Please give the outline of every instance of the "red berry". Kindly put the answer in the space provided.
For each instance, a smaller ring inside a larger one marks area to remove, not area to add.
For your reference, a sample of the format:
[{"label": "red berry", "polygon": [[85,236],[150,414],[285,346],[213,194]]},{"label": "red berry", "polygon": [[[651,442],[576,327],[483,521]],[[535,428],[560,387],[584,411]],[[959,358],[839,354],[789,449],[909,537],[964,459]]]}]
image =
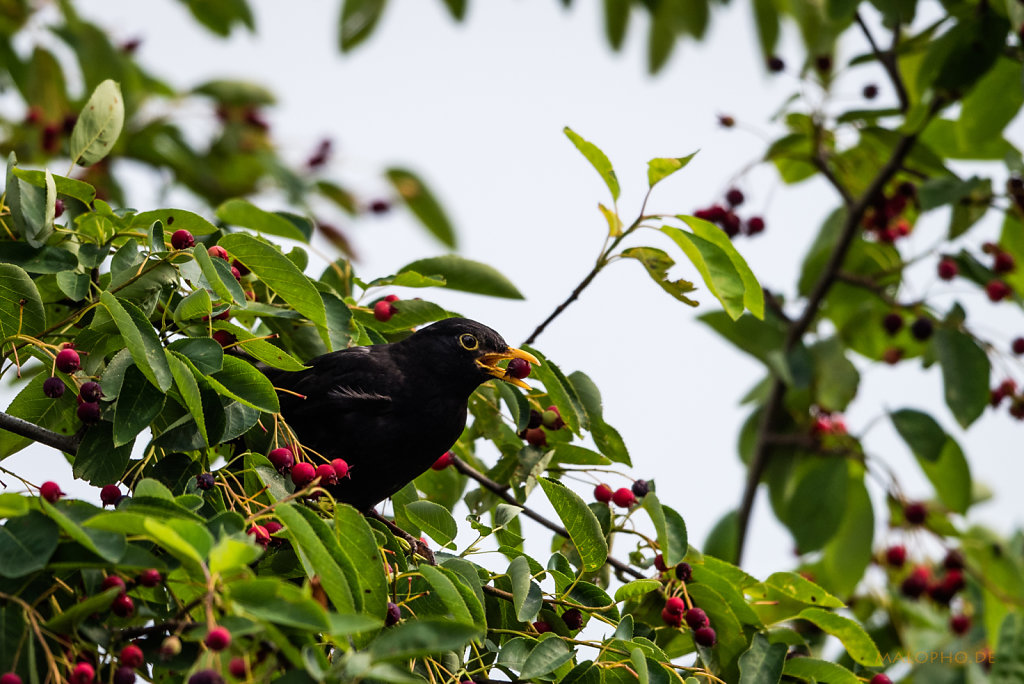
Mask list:
[{"label": "red berry", "polygon": [[709,626],[705,626],[694,630],[693,637],[694,641],[697,645],[709,648],[713,647],[717,640],[715,630]]},{"label": "red berry", "polygon": [[236,656],[230,660],[228,669],[231,675],[237,679],[246,679],[247,667],[244,658]]},{"label": "red berry", "polygon": [[387,322],[396,312],[396,310],[392,303],[385,300],[380,300],[374,306],[374,316],[378,321]]},{"label": "red berry", "polygon": [[522,379],[530,375],[531,369],[530,363],[524,359],[518,358],[514,358],[510,360],[506,370],[506,375],[510,376],[517,379]]},{"label": "red berry", "polygon": [[95,678],[95,671],[92,665],[86,662],[79,662],[74,668],[68,679],[68,684],[91,684]]},{"label": "red berry", "polygon": [[397,295],[393,294],[389,294],[383,299],[388,302],[393,302],[398,301],[401,299]]},{"label": "red berry", "polygon": [[217,245],[215,245],[208,248],[208,253],[210,257],[215,258],[220,258],[226,261],[229,261],[229,256],[227,252],[224,248]]},{"label": "red berry", "polygon": [[729,115],[718,115],[718,122],[721,127],[726,128],[732,128],[735,124],[735,118]]},{"label": "red berry", "polygon": [[667,598],[664,608],[665,610],[675,614],[681,615],[686,609],[685,602],[680,598],[675,596]]},{"label": "red berry", "polygon": [[399,606],[392,602],[388,602],[385,620],[386,626],[391,626],[398,623],[401,619],[401,610]]},{"label": "red berry", "polygon": [[230,270],[232,275],[236,280],[240,282],[242,277],[241,271],[236,266],[232,266]]},{"label": "red berry", "polygon": [[214,330],[211,337],[223,347],[226,348],[236,343],[237,339],[235,335],[225,330]]},{"label": "red berry", "polygon": [[126,586],[124,581],[121,577],[114,575],[107,575],[101,583],[101,591],[105,591],[113,587],[118,587],[121,592],[125,592]]},{"label": "red berry", "polygon": [[270,451],[268,455],[268,459],[271,463],[279,472],[283,474],[289,471],[294,464],[294,457],[292,452],[289,448],[281,447]]},{"label": "red berry", "polygon": [[556,407],[552,405],[542,412],[542,425],[551,430],[558,430],[566,426],[560,415],[560,413]]},{"label": "red berry", "polygon": [[20,676],[12,672],[8,672],[0,676],[0,684],[22,684],[22,680]]},{"label": "red berry", "polygon": [[528,444],[535,447],[541,447],[546,446],[547,442],[546,434],[542,428],[535,428],[531,429],[526,429],[524,437]]},{"label": "red berry", "polygon": [[121,594],[116,597],[111,605],[111,610],[116,616],[124,618],[132,615],[135,609],[133,599],[126,594]]},{"label": "red berry", "polygon": [[52,504],[57,502],[64,494],[61,490],[58,484],[52,481],[46,481],[39,488],[40,496]]},{"label": "red berry", "polygon": [[332,465],[328,463],[324,463],[317,466],[315,471],[316,477],[320,479],[322,485],[330,485],[337,484],[337,475]]},{"label": "red berry", "polygon": [[943,566],[949,570],[961,570],[964,568],[965,560],[962,552],[956,549],[950,549],[947,553],[943,561]]},{"label": "red berry", "polygon": [[578,609],[573,608],[564,612],[561,617],[564,623],[568,629],[574,631],[580,629],[583,623],[583,617],[581,611]]},{"label": "red berry", "polygon": [[537,621],[533,623],[534,630],[541,634],[552,631],[551,626],[545,621]]},{"label": "red berry", "polygon": [[654,564],[655,568],[661,572],[666,572],[668,569],[664,561],[664,558],[662,554],[657,554],[654,560]]},{"label": "red berry", "polygon": [[1008,297],[1011,293],[1011,287],[1002,280],[994,279],[986,283],[986,293],[989,299],[993,302],[997,302]]},{"label": "red berry", "polygon": [[892,680],[886,675],[882,673],[878,673],[870,680],[870,684],[892,684]]},{"label": "red berry", "polygon": [[705,612],[700,608],[695,607],[686,611],[685,616],[685,620],[692,630],[696,630],[709,625],[709,620]]},{"label": "red berry", "polygon": [[181,229],[174,232],[171,237],[171,241],[172,247],[176,250],[180,250],[192,247],[195,245],[195,240],[193,236],[188,230]]},{"label": "red berry", "polygon": [[1012,347],[1013,353],[1019,355],[1024,354],[1024,337],[1016,337],[1012,343]]},{"label": "red berry", "polygon": [[626,488],[620,488],[614,492],[612,499],[615,504],[616,505],[623,508],[628,508],[636,503],[636,497],[630,489]]},{"label": "red berry", "polygon": [[349,467],[346,461],[340,458],[336,458],[331,461],[331,465],[335,473],[336,479],[339,480],[349,477]]},{"label": "red berry", "polygon": [[83,384],[80,389],[79,395],[84,402],[98,402],[102,395],[102,389],[98,382],[90,381]]},{"label": "red berry", "polygon": [[264,523],[264,527],[269,535],[271,535],[270,544],[277,546],[283,545],[283,539],[273,537],[272,535],[283,529],[283,525],[276,521],[272,520]]},{"label": "red berry", "polygon": [[950,620],[950,628],[953,633],[957,635],[963,635],[970,629],[971,621],[969,617],[965,615],[960,614],[953,616]]},{"label": "red berry", "polygon": [[901,545],[895,545],[887,548],[885,555],[887,564],[894,567],[901,567],[904,565],[906,558],[906,548]]},{"label": "red berry", "polygon": [[726,201],[733,207],[738,206],[744,202],[744,194],[737,188],[731,188],[726,194]]},{"label": "red berry", "polygon": [[752,235],[757,234],[764,231],[765,227],[764,219],[758,216],[748,218],[747,225],[747,234]]},{"label": "red berry", "polygon": [[740,233],[741,221],[739,217],[732,211],[727,211],[719,222],[724,231],[730,238],[734,237]]},{"label": "red berry", "polygon": [[899,313],[894,312],[890,312],[883,317],[882,326],[889,335],[894,335],[902,328],[904,323],[903,318]]},{"label": "red berry", "polygon": [[66,386],[60,378],[54,377],[50,377],[43,381],[43,391],[46,396],[53,399],[60,398],[66,390]]},{"label": "red berry", "polygon": [[668,608],[664,608],[661,612],[661,617],[666,624],[673,627],[679,627],[682,623],[682,614],[669,611]]},{"label": "red berry", "polygon": [[959,269],[955,261],[947,257],[939,261],[937,271],[940,279],[949,281],[956,277],[958,274]]},{"label": "red berry", "polygon": [[137,646],[133,644],[129,644],[121,650],[119,658],[120,663],[133,669],[136,669],[145,663],[144,655],[141,649]]},{"label": "red berry", "polygon": [[942,585],[954,594],[965,587],[965,581],[962,571],[958,569],[953,569],[948,571],[942,580]]},{"label": "red berry", "polygon": [[927,506],[922,502],[910,502],[905,505],[903,510],[905,518],[910,524],[917,525],[923,524],[927,516]]},{"label": "red berry", "polygon": [[994,255],[993,271],[997,273],[1005,273],[1012,272],[1015,267],[1015,260],[1008,252],[1000,251]]},{"label": "red berry", "polygon": [[902,359],[903,351],[901,348],[895,347],[891,347],[884,350],[882,357],[882,360],[889,365],[895,365]]},{"label": "red berry", "polygon": [[101,418],[101,410],[99,404],[94,402],[85,402],[78,405],[76,412],[79,419],[83,424],[93,424],[99,422]]},{"label": "red berry", "polygon": [[309,462],[299,462],[294,465],[291,470],[291,479],[297,488],[302,488],[309,484],[316,476],[316,470]]},{"label": "red berry", "polygon": [[453,463],[454,456],[450,451],[446,451],[432,464],[431,469],[438,471],[443,470]]},{"label": "red berry", "polygon": [[159,585],[162,581],[162,576],[159,570],[155,569],[145,569],[139,573],[136,581],[141,585],[145,587],[154,587]]},{"label": "red berry", "polygon": [[269,545],[271,538],[269,532],[263,525],[254,524],[247,530],[247,534],[252,536],[256,543],[265,548]]},{"label": "red berry", "polygon": [[78,352],[73,349],[67,348],[58,352],[55,362],[56,368],[63,373],[72,373],[78,370],[81,364],[81,360]]},{"label": "red berry", "polygon": [[918,598],[927,589],[930,578],[930,572],[927,567],[919,566],[912,571],[910,575],[903,580],[900,587],[901,593],[909,598]]},{"label": "red berry", "polygon": [[123,496],[119,488],[116,484],[109,484],[102,487],[100,494],[101,501],[104,507],[108,506],[115,506]]},{"label": "red berry", "polygon": [[231,634],[225,627],[215,627],[209,631],[204,641],[205,645],[213,651],[223,651],[231,644]]},{"label": "red berry", "polygon": [[594,497],[598,502],[605,503],[609,503],[613,497],[613,490],[606,484],[598,484],[594,490]]}]

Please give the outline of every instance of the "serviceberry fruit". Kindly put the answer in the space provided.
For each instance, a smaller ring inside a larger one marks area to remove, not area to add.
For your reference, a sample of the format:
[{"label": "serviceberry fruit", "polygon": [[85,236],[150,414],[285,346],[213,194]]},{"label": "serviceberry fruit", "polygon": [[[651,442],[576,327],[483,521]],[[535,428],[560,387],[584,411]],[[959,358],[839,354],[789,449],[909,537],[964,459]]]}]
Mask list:
[{"label": "serviceberry fruit", "polygon": [[63,373],[72,373],[76,371],[80,368],[81,362],[80,355],[74,349],[66,348],[58,352],[55,362],[56,368]]},{"label": "serviceberry fruit", "polygon": [[883,319],[882,325],[883,327],[889,335],[894,335],[902,328],[904,323],[903,318],[899,313],[893,312],[889,312]]},{"label": "serviceberry fruit", "polygon": [[885,556],[887,564],[893,567],[902,567],[906,560],[907,551],[905,547],[901,545],[895,545],[886,549]]},{"label": "serviceberry fruit", "polygon": [[917,598],[923,594],[927,588],[930,580],[930,572],[927,567],[922,566],[918,566],[904,579],[900,586],[901,593],[908,598]]},{"label": "serviceberry fruit", "polygon": [[374,317],[381,322],[387,322],[396,312],[395,308],[391,303],[384,300],[380,300],[374,306]]},{"label": "serviceberry fruit", "polygon": [[113,684],[135,684],[137,677],[133,668],[126,666],[121,666],[115,670],[112,680]]},{"label": "serviceberry fruit", "polygon": [[654,561],[654,567],[660,572],[667,572],[668,568],[664,561],[663,554],[656,554]]},{"label": "serviceberry fruit", "polygon": [[216,671],[211,669],[197,671],[188,679],[188,684],[224,684],[225,682],[224,678]]},{"label": "serviceberry fruit", "polygon": [[206,491],[214,487],[215,481],[214,474],[207,472],[205,473],[201,473],[196,476],[196,485],[198,489]]},{"label": "serviceberry fruit", "polygon": [[209,631],[204,641],[205,645],[212,650],[217,652],[225,650],[231,644],[231,634],[225,627],[215,627]]},{"label": "serviceberry fruit", "polygon": [[236,336],[226,330],[214,330],[211,337],[223,347],[227,347],[236,343],[237,340]]},{"label": "serviceberry fruit", "polygon": [[230,660],[228,668],[231,675],[237,679],[246,679],[247,669],[244,658],[236,656]]},{"label": "serviceberry fruit", "polygon": [[913,525],[919,525],[923,523],[927,516],[927,506],[922,502],[908,502],[903,509],[904,515],[907,521]]},{"label": "serviceberry fruit", "polygon": [[229,262],[229,256],[227,252],[224,248],[217,245],[215,245],[208,248],[208,253],[210,257],[215,258],[219,258]]},{"label": "serviceberry fruit", "polygon": [[431,466],[432,469],[437,471],[444,470],[452,464],[454,456],[450,451],[447,451],[439,457]]},{"label": "serviceberry fruit", "polygon": [[700,608],[695,607],[686,611],[684,618],[689,627],[694,630],[704,627],[709,626],[709,620],[705,612]]},{"label": "serviceberry fruit", "polygon": [[100,497],[103,506],[115,506],[123,496],[119,488],[116,484],[108,484],[101,488]]},{"label": "serviceberry fruit", "polygon": [[564,612],[562,615],[563,622],[569,630],[575,631],[581,628],[583,623],[583,617],[581,611],[578,609],[573,608]]},{"label": "serviceberry fruit", "polygon": [[609,503],[613,497],[613,490],[606,484],[598,484],[594,490],[594,497],[598,502],[605,503]]},{"label": "serviceberry fruit", "polygon": [[182,647],[181,640],[176,636],[172,635],[165,638],[161,643],[159,651],[161,656],[166,659],[176,656],[181,653]]},{"label": "serviceberry fruit", "polygon": [[717,640],[716,631],[708,625],[694,630],[693,637],[695,643],[706,648],[710,648],[714,646]]},{"label": "serviceberry fruit", "polygon": [[632,484],[631,489],[632,493],[638,498],[641,498],[647,494],[650,490],[650,485],[646,480],[638,479]]},{"label": "serviceberry fruit", "polygon": [[956,549],[949,550],[944,558],[943,563],[944,568],[951,570],[963,570],[965,561],[962,551]]},{"label": "serviceberry fruit", "polygon": [[286,473],[291,469],[294,464],[294,457],[292,452],[289,448],[283,447],[279,447],[270,451],[268,455],[268,459],[275,468],[282,474]]},{"label": "serviceberry fruit", "polygon": [[726,200],[733,208],[743,203],[745,198],[743,192],[737,188],[731,188],[726,194]]},{"label": "serviceberry fruit", "polygon": [[79,395],[84,402],[98,402],[102,395],[102,390],[100,384],[94,381],[90,381],[83,384],[80,389]]},{"label": "serviceberry fruit", "polygon": [[321,485],[332,485],[337,484],[337,475],[332,465],[328,463],[324,463],[317,466],[315,471],[316,477],[321,479]]},{"label": "serviceberry fruit", "polygon": [[664,608],[665,610],[678,615],[682,615],[686,608],[685,602],[681,598],[673,596],[667,599]]},{"label": "serviceberry fruit", "polygon": [[126,585],[123,579],[116,575],[108,575],[103,580],[101,584],[101,591],[105,591],[112,587],[116,587],[123,593],[126,589]]},{"label": "serviceberry fruit", "polygon": [[669,611],[667,607],[661,611],[661,617],[666,624],[673,627],[680,627],[682,623],[682,614]]},{"label": "serviceberry fruit", "polygon": [[372,213],[380,215],[389,212],[392,205],[386,200],[378,199],[372,201],[369,205],[369,209]]},{"label": "serviceberry fruit", "polygon": [[877,86],[873,84],[867,84],[863,89],[863,96],[867,99],[874,99],[878,94],[879,90]]},{"label": "serviceberry fruit", "polygon": [[912,324],[910,328],[911,333],[914,338],[920,341],[924,341],[930,338],[934,331],[934,326],[932,320],[926,317],[918,317]]},{"label": "serviceberry fruit", "polygon": [[510,360],[506,370],[506,374],[511,377],[518,379],[522,379],[530,375],[531,369],[530,363],[524,359],[518,358],[514,358]]},{"label": "serviceberry fruit", "polygon": [[143,652],[139,647],[133,644],[127,644],[121,651],[119,657],[120,663],[133,669],[140,667],[145,661]]},{"label": "serviceberry fruit", "polygon": [[877,674],[871,679],[869,684],[892,684],[892,680],[886,675],[882,673]]},{"label": "serviceberry fruit", "polygon": [[997,273],[1005,273],[1012,272],[1015,267],[1015,260],[1009,253],[1002,251],[997,251],[994,256],[993,271]]},{"label": "serviceberry fruit", "polygon": [[89,663],[85,662],[81,662],[76,664],[68,679],[68,684],[89,684],[95,680],[95,672],[94,667]]},{"label": "serviceberry fruit", "polygon": [[953,633],[957,635],[962,635],[968,632],[971,625],[971,621],[969,617],[962,614],[954,615],[950,620],[950,628]]},{"label": "serviceberry fruit", "polygon": [[236,280],[240,282],[243,274],[239,268],[233,265],[230,270],[232,275]]},{"label": "serviceberry fruit", "polygon": [[46,481],[39,488],[40,496],[52,504],[57,502],[64,494],[61,490],[58,484],[52,481]]},{"label": "serviceberry fruit", "polygon": [[268,546],[271,540],[270,534],[264,526],[256,524],[253,524],[247,531],[248,535],[252,536],[255,542],[264,548]]},{"label": "serviceberry fruit", "polygon": [[192,234],[188,230],[180,229],[172,233],[171,240],[172,247],[176,250],[180,250],[192,247],[195,245],[195,240]]},{"label": "serviceberry fruit", "polygon": [[65,210],[65,202],[59,198],[55,200],[54,215],[55,219],[61,217]]},{"label": "serviceberry fruit", "polygon": [[998,302],[1006,298],[1011,294],[1011,287],[1003,281],[998,279],[990,280],[986,285],[986,293],[989,299],[993,302]]},{"label": "serviceberry fruit", "polygon": [[388,627],[398,623],[401,619],[401,610],[399,606],[392,602],[388,602],[385,622]]},{"label": "serviceberry fruit", "polygon": [[747,220],[747,233],[750,235],[754,235],[763,232],[765,228],[765,222],[763,218],[758,216],[754,216]]},{"label": "serviceberry fruit", "polygon": [[940,260],[937,269],[938,275],[940,279],[950,281],[958,275],[959,268],[953,259],[947,257]]},{"label": "serviceberry fruit", "polygon": [[111,605],[111,610],[116,616],[124,618],[132,615],[135,609],[134,602],[127,594],[119,594],[114,600]]},{"label": "serviceberry fruit", "polygon": [[1024,354],[1024,337],[1016,337],[1012,342],[1012,349],[1013,353],[1019,355]]},{"label": "serviceberry fruit", "polygon": [[316,476],[316,470],[309,462],[299,462],[294,465],[291,470],[291,479],[297,488],[302,488],[309,484]]},{"label": "serviceberry fruit", "polygon": [[335,472],[336,479],[339,481],[349,477],[349,467],[346,461],[340,458],[336,458],[331,460],[331,465]]},{"label": "serviceberry fruit", "polygon": [[624,488],[620,488],[614,492],[612,499],[615,504],[616,505],[623,508],[628,508],[636,504],[636,497],[630,489]]},{"label": "serviceberry fruit", "polygon": [[46,396],[53,399],[59,398],[66,392],[66,386],[62,380],[54,376],[46,379],[43,383],[43,391]]},{"label": "serviceberry fruit", "polygon": [[548,407],[542,414],[542,425],[551,430],[558,430],[564,427],[565,423],[561,417],[557,407],[552,405]]},{"label": "serviceberry fruit", "polygon": [[785,63],[780,57],[776,56],[770,56],[767,61],[767,66],[769,70],[774,73],[782,72],[785,68]]},{"label": "serviceberry fruit", "polygon": [[534,428],[525,430],[524,437],[528,444],[535,447],[542,447],[547,445],[547,439],[546,434],[542,428]]},{"label": "serviceberry fruit", "polygon": [[152,569],[146,569],[140,572],[136,580],[140,585],[151,588],[159,585],[162,581],[162,576],[159,570],[150,568]]},{"label": "serviceberry fruit", "polygon": [[15,673],[10,672],[0,675],[0,684],[23,684],[21,677]]},{"label": "serviceberry fruit", "polygon": [[76,414],[83,424],[94,424],[100,421],[101,417],[101,410],[99,404],[94,402],[84,402],[79,404],[76,410]]},{"label": "serviceberry fruit", "polygon": [[692,581],[692,568],[687,562],[682,562],[676,566],[676,574],[677,578],[685,583]]},{"label": "serviceberry fruit", "polygon": [[545,621],[537,621],[533,623],[534,630],[541,634],[552,631],[552,629],[549,623]]}]

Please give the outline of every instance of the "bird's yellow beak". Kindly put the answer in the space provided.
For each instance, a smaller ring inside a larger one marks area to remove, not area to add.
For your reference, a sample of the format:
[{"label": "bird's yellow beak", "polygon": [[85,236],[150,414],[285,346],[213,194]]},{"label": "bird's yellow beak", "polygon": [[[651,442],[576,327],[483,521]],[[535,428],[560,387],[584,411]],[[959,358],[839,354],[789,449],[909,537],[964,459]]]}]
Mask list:
[{"label": "bird's yellow beak", "polygon": [[534,365],[540,365],[539,359],[527,352],[516,348],[510,348],[506,351],[502,352],[485,353],[476,359],[476,363],[489,374],[497,378],[527,390],[533,389],[522,380],[509,375],[505,368],[496,366],[501,360],[522,359]]}]

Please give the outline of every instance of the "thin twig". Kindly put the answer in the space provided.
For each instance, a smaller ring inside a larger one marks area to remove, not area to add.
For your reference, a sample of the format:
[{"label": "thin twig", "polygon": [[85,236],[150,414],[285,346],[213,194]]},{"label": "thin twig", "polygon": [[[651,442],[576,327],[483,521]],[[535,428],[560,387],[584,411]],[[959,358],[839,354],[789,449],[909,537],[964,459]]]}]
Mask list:
[{"label": "thin twig", "polygon": [[891,49],[887,52],[883,52],[878,46],[866,24],[858,11],[855,15],[856,21],[867,40],[875,57],[885,69],[896,91],[900,104],[900,112],[906,112],[909,108],[909,97],[903,80],[899,72],[896,60],[896,48],[899,42],[900,32],[899,23],[893,30],[893,41]]},{"label": "thin twig", "polygon": [[66,453],[75,454],[80,443],[79,439],[75,436],[64,435],[41,427],[35,424],[5,413],[0,412],[0,428],[42,444],[46,445]]},{"label": "thin twig", "polygon": [[[505,501],[522,509],[522,513],[552,531],[567,539],[571,538],[566,529],[529,508],[525,507],[506,491],[505,487],[476,470],[456,456],[452,463],[458,471],[475,480],[485,488],[489,490]],[[644,578],[644,575],[627,564],[609,556],[605,561],[619,572],[630,574],[637,578]]]}]

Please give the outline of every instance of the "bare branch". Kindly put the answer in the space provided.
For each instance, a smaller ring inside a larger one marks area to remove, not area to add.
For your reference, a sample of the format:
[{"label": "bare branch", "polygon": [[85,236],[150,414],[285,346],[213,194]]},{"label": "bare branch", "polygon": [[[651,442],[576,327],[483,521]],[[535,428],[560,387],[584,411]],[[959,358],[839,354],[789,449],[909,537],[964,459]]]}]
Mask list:
[{"label": "bare branch", "polygon": [[44,428],[19,418],[0,412],[0,429],[19,435],[66,453],[75,454],[79,446],[80,440],[75,436],[64,435]]}]

